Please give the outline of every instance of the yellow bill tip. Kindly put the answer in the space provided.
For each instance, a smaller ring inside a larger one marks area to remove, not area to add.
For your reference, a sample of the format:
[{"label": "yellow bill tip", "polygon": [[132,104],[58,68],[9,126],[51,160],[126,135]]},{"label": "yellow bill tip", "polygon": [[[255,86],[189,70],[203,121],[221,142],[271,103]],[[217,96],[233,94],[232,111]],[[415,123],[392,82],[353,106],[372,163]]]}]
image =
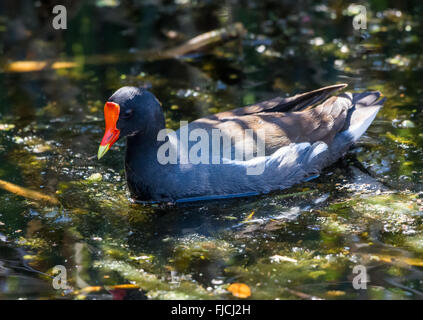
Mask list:
[{"label": "yellow bill tip", "polygon": [[110,148],[110,144],[108,144],[104,146],[100,145],[98,151],[98,159],[101,159],[109,149]]}]

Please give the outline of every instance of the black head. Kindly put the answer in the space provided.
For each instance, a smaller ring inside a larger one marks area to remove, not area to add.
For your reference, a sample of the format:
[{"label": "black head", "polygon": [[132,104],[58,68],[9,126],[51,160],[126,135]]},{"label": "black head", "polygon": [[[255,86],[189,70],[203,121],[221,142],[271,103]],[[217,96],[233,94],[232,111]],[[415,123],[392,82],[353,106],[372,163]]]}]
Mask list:
[{"label": "black head", "polygon": [[157,124],[161,124],[160,121],[163,115],[160,103],[154,95],[148,91],[142,88],[132,87],[122,87],[115,92],[108,100],[109,102],[113,102],[119,105],[120,107],[119,117],[116,126],[120,131],[120,137],[131,136],[140,133],[146,133]]},{"label": "black head", "polygon": [[157,134],[165,125],[164,117],[160,103],[154,95],[145,89],[134,87],[122,87],[111,96],[106,103],[104,109],[104,113],[106,125],[105,133],[99,149],[98,157],[101,158],[118,139],[128,136],[143,135],[147,139],[156,139]]}]

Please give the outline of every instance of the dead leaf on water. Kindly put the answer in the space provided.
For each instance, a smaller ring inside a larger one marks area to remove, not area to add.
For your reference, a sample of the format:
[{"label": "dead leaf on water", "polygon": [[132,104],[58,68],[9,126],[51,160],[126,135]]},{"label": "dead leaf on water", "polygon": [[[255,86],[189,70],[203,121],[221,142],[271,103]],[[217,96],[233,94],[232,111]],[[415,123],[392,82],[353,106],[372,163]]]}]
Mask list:
[{"label": "dead leaf on water", "polygon": [[114,289],[137,289],[141,288],[137,285],[131,284],[120,284],[122,285],[105,286],[105,289],[109,290]]},{"label": "dead leaf on water", "polygon": [[251,290],[248,285],[241,283],[232,283],[227,289],[228,291],[232,293],[233,296],[240,298],[247,298],[251,296]]},{"label": "dead leaf on water", "polygon": [[5,71],[9,72],[13,72],[20,73],[27,72],[40,71],[46,69],[58,69],[73,68],[78,66],[77,62],[69,61],[59,61],[52,63],[45,61],[15,61],[5,66]]},{"label": "dead leaf on water", "polygon": [[337,297],[344,296],[346,293],[344,291],[336,290],[331,290],[327,292],[327,295],[333,297]]}]

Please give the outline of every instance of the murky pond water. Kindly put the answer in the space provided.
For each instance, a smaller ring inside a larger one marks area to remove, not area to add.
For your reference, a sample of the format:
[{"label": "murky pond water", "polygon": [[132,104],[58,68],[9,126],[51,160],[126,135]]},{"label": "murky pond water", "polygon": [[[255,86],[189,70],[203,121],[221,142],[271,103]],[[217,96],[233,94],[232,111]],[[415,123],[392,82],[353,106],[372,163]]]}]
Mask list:
[{"label": "murky pond water", "polygon": [[[254,299],[423,299],[423,132],[423,57],[422,4],[418,2],[380,1],[363,2],[367,9],[367,30],[353,30],[352,21],[357,9],[346,2],[233,1],[214,4],[210,1],[97,1],[72,1],[68,6],[68,30],[59,32],[51,27],[51,8],[34,1],[6,1],[0,5],[1,60],[0,119],[0,180],[58,197],[60,204],[50,204],[0,190],[0,298],[131,299],[233,299],[227,285],[235,282],[249,285]],[[113,91],[124,85],[146,86],[161,100],[169,127],[176,128],[180,120],[188,120],[280,95],[289,95],[344,81],[352,91],[378,89],[388,98],[385,106],[358,145],[343,159],[323,172],[319,178],[284,191],[258,197],[175,206],[133,204],[128,199],[123,168],[124,141],[120,142],[100,162],[95,157],[103,132],[103,104]],[[153,57],[150,53],[141,59],[126,58],[136,50],[173,47],[201,33],[227,26],[240,21],[247,31],[243,38],[224,42],[178,58]],[[52,283],[56,265],[64,265],[67,273],[67,289],[54,289]],[[45,71],[31,71],[34,65],[7,70],[11,62],[24,60],[46,61]],[[367,271],[367,289],[355,290],[352,283],[362,265]],[[53,68],[53,62],[71,59],[76,65],[72,68]]]}]

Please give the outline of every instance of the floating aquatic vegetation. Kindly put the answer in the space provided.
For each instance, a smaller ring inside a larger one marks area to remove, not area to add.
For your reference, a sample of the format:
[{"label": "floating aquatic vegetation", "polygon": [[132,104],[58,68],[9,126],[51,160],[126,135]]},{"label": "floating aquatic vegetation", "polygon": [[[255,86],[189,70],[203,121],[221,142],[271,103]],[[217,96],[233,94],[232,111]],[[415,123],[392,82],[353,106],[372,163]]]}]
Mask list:
[{"label": "floating aquatic vegetation", "polygon": [[[123,6],[121,1],[97,1],[73,8],[72,24],[80,27],[67,30],[66,37],[51,41],[43,24],[29,27],[25,21],[36,18],[30,10],[20,26],[0,17],[0,29],[7,36],[1,46],[4,59],[2,78],[4,89],[0,94],[0,178],[23,191],[34,191],[57,198],[61,204],[48,203],[0,190],[0,260],[14,275],[7,275],[6,298],[120,299],[128,291],[137,292],[133,299],[364,299],[421,298],[422,284],[417,280],[422,267],[423,204],[421,200],[423,160],[421,79],[423,67],[420,3],[408,8],[388,8],[382,3],[363,3],[368,10],[367,30],[353,30],[352,20],[359,11],[358,4],[339,2],[302,5],[262,1],[217,5],[211,2],[179,1],[175,4],[134,3]],[[247,199],[187,206],[143,205],[129,202],[122,165],[124,142],[120,142],[108,159],[100,163],[93,160],[102,134],[104,102],[117,87],[131,85],[149,88],[160,98],[169,128],[178,128],[180,120],[189,120],[280,95],[284,96],[335,82],[348,82],[350,91],[379,90],[387,97],[387,102],[366,134],[344,160],[330,168],[316,179],[287,190]],[[367,266],[370,278],[367,293],[359,296],[352,286],[353,268],[359,264]],[[70,290],[51,291],[51,277],[56,264],[67,266]],[[249,32],[235,28],[235,35],[222,27],[240,20]],[[172,48],[165,54],[145,48]],[[209,29],[232,36],[223,40]],[[174,47],[188,39],[195,39],[189,46]],[[109,16],[103,14],[104,7],[114,7]],[[88,12],[95,12],[98,19],[91,19]],[[115,45],[104,47],[102,40]]]}]

